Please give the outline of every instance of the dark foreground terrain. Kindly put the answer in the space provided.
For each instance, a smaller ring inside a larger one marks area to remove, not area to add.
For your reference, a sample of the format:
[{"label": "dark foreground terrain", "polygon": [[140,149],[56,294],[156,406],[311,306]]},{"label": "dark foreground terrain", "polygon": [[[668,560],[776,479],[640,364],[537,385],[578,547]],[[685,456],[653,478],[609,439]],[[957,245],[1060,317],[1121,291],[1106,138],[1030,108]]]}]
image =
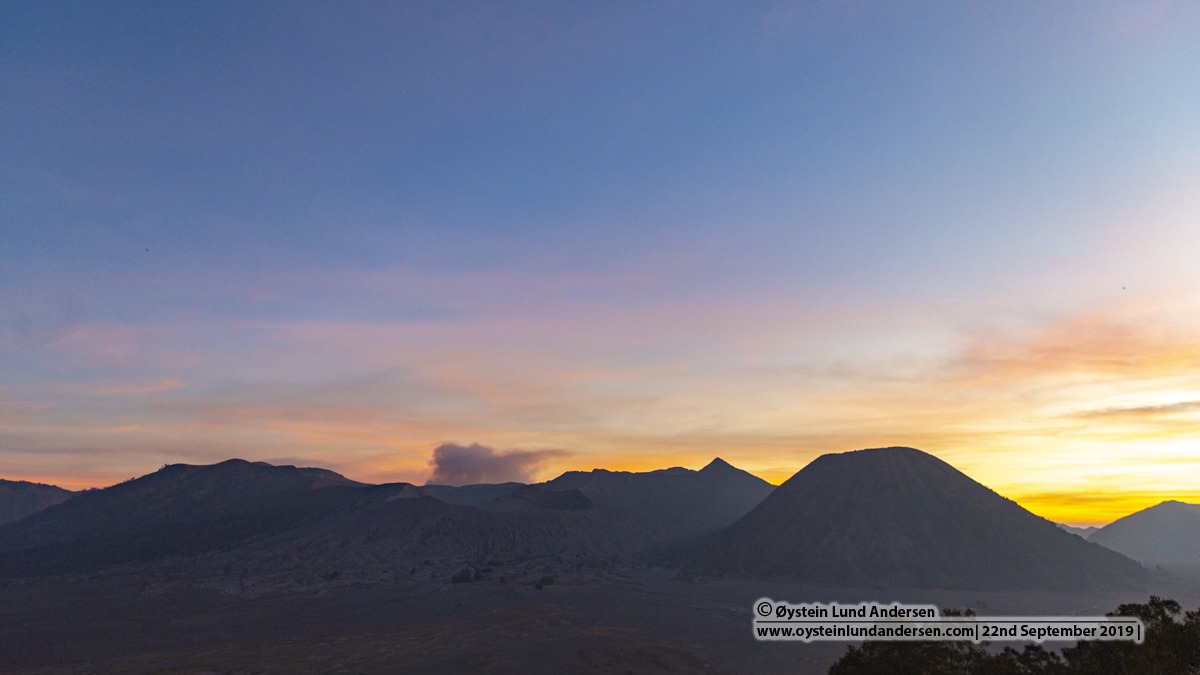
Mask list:
[{"label": "dark foreground terrain", "polygon": [[822,673],[847,650],[845,643],[758,643],[750,634],[750,606],[755,599],[765,596],[792,601],[880,601],[932,602],[942,607],[971,607],[986,615],[1104,614],[1123,602],[1144,602],[1147,592],[1175,598],[1188,608],[1200,606],[1200,578],[1193,571],[1158,577],[1148,590],[1078,593],[945,591],[885,591],[727,579],[687,582],[664,570],[642,570],[605,580],[560,578],[542,588],[494,580],[444,585],[425,582],[338,586],[332,584],[315,590],[248,597],[228,594],[142,571],[8,581],[0,590],[0,673],[561,673]]}]

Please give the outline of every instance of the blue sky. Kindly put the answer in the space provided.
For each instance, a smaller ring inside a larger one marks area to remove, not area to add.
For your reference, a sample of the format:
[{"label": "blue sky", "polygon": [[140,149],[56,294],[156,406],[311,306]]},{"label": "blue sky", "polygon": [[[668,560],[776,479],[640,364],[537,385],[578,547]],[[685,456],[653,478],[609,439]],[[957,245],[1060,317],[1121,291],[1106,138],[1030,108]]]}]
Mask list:
[{"label": "blue sky", "polygon": [[[554,453],[541,470],[701,466],[718,453],[777,482],[820,453],[903,441],[937,453],[990,485],[1082,523],[1159,495],[1188,497],[1200,481],[1200,465],[1186,462],[1200,431],[1185,404],[1200,399],[1200,361],[1195,352],[1200,143],[1200,7],[1181,2],[849,3],[208,3],[12,3],[0,11],[0,473],[73,485],[101,484],[175,461],[214,461],[231,456],[321,464],[366,480],[423,480],[433,447],[445,442]],[[1075,500],[1140,471],[1134,496],[1092,519]],[[1097,410],[1173,410],[1127,422],[1063,422]]]}]

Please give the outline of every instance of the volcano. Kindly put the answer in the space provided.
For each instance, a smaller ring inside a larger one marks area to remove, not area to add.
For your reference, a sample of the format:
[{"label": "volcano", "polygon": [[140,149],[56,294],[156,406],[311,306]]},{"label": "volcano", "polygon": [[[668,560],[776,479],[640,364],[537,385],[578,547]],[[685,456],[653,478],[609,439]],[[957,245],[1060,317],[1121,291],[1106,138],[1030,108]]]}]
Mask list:
[{"label": "volcano", "polygon": [[933,456],[910,447],[890,447],[821,456],[776,489],[755,508],[722,532],[675,549],[668,557],[678,566],[752,577],[785,578],[846,586],[971,589],[985,590],[1137,587],[1147,573],[1131,559],[1061,530],[1054,523],[1033,514]]}]

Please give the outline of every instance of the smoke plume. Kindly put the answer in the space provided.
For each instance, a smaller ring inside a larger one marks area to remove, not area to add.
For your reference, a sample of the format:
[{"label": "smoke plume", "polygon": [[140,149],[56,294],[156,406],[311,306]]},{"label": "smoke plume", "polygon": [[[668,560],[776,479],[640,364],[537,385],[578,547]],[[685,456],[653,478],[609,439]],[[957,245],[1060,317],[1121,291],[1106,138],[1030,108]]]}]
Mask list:
[{"label": "smoke plume", "polygon": [[435,448],[430,464],[434,471],[426,484],[435,484],[459,486],[472,484],[514,482],[531,483],[535,472],[546,459],[565,455],[562,450],[514,451],[499,453],[493,448],[474,443],[466,447],[452,443],[445,443]]}]

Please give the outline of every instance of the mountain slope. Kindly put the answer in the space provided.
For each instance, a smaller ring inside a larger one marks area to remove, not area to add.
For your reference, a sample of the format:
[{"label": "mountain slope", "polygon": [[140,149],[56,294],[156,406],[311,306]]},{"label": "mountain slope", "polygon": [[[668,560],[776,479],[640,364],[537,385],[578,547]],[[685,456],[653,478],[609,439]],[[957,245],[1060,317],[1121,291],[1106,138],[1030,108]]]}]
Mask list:
[{"label": "mountain slope", "polygon": [[76,494],[55,486],[23,481],[12,481],[0,479],[0,525],[14,522],[49,507],[64,502]]},{"label": "mountain slope", "polygon": [[911,448],[882,448],[821,456],[792,477],[743,518],[718,535],[679,549],[672,555],[675,564],[753,576],[786,577],[843,585],[992,589],[1117,587],[1140,583],[1146,574],[1137,563],[1068,533],[978,483],[937,458]]},{"label": "mountain slope", "polygon": [[[201,554],[185,562],[165,561],[161,564],[179,569],[211,586],[239,594],[413,578],[445,583],[465,569],[532,582],[546,575],[590,573],[612,567],[656,540],[645,524],[597,507],[577,490],[555,491],[529,485],[482,506],[449,504],[428,496],[418,496],[412,486],[394,484],[358,488],[362,498],[311,523],[268,536],[252,539],[231,550]],[[397,491],[401,488],[412,492],[412,499]]]},{"label": "mountain slope", "polygon": [[425,485],[421,487],[422,491],[434,498],[447,503],[455,504],[478,505],[500,497],[521,488],[525,484],[514,482],[508,482],[499,484],[479,484],[460,486],[438,485]]},{"label": "mountain slope", "polygon": [[1117,520],[1092,534],[1089,540],[1137,560],[1149,563],[1173,563],[1200,564],[1200,505],[1171,500],[1164,502]]},{"label": "mountain slope", "polygon": [[169,465],[155,473],[104,489],[81,493],[77,497],[0,528],[0,575],[90,570],[119,563],[232,546],[250,537],[277,532],[321,517],[360,497],[356,492],[361,485],[330,471],[231,460],[210,466]]},{"label": "mountain slope", "polygon": [[642,473],[616,472],[599,469],[588,472],[568,472],[542,485],[551,490],[577,490],[600,507],[652,524],[662,541],[680,540],[704,532],[727,526],[751,510],[776,488],[772,485],[717,458],[701,470],[696,471],[678,467]]}]

